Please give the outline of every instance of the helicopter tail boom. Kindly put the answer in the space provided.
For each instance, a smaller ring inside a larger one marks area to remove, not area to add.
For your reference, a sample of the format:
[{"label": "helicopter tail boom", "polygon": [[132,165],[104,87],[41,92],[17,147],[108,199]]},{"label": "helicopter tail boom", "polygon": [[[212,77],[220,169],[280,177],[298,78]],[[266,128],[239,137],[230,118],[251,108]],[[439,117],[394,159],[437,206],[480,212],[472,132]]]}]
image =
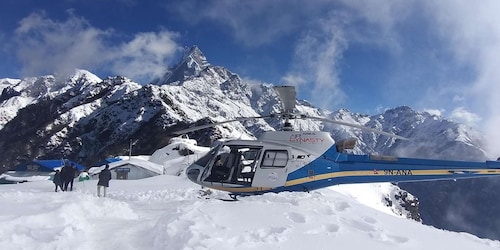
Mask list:
[{"label": "helicopter tail boom", "polygon": [[[322,173],[315,168],[316,174],[312,181],[327,181],[328,186],[337,184],[356,183],[383,182],[412,182],[442,180],[451,180],[471,178],[489,177],[500,176],[500,161],[473,162],[461,161],[431,160],[427,159],[405,158],[363,155],[340,154],[337,158],[338,168],[334,168],[333,171],[326,171]],[[312,179],[303,178],[302,180],[288,180],[286,185],[294,185],[306,181],[311,181]]]}]

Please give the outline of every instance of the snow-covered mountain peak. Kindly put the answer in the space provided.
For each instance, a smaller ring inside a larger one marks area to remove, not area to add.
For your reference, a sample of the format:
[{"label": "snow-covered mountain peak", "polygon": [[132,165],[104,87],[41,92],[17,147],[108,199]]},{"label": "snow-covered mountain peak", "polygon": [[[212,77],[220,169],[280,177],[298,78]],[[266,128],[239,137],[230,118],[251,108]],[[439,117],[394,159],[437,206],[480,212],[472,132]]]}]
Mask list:
[{"label": "snow-covered mountain peak", "polygon": [[185,63],[192,68],[196,68],[201,69],[205,68],[210,65],[207,60],[205,56],[199,48],[199,47],[195,45],[190,48],[186,47],[184,52],[183,61],[183,62],[187,62]]},{"label": "snow-covered mountain peak", "polygon": [[89,71],[82,69],[75,69],[74,73],[68,77],[67,78],[65,81],[67,82],[71,82],[76,83],[81,82],[98,83],[102,81],[102,79],[97,76]]},{"label": "snow-covered mountain peak", "polygon": [[80,91],[91,86],[95,85],[97,86],[102,80],[94,74],[86,70],[81,69],[77,69],[70,75],[61,77],[57,77],[52,75],[48,75],[36,77],[27,77],[23,79],[4,79],[0,80],[1,95],[0,96],[0,130],[8,122],[16,116],[19,110],[31,104],[35,104],[43,100],[48,100],[53,99],[64,94],[70,90],[69,94],[75,96],[78,92],[74,90],[75,86]]},{"label": "snow-covered mountain peak", "polygon": [[168,70],[167,71],[162,78],[154,80],[153,83],[158,85],[171,84],[175,83],[179,84],[184,82],[186,80],[191,78],[200,76],[202,71],[203,71],[210,66],[205,56],[197,46],[192,46],[191,48],[185,47],[184,53],[182,58],[180,62],[176,65]]}]

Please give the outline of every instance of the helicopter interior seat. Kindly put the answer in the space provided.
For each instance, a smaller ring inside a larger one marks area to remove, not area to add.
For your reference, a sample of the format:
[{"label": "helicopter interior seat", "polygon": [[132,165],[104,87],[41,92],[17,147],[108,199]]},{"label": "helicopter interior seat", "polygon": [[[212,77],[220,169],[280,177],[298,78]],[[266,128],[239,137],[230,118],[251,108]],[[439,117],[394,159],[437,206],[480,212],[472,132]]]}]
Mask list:
[{"label": "helicopter interior seat", "polygon": [[238,179],[239,181],[248,182],[252,182],[252,180],[254,176],[255,173],[254,172],[252,169],[253,162],[249,164],[246,164],[242,162],[241,167],[241,171],[239,172]]},{"label": "helicopter interior seat", "polygon": [[230,178],[231,176],[230,181],[233,183],[237,183],[239,180],[239,176],[241,172],[242,168],[242,163],[240,159],[242,158],[241,154],[238,153],[230,155],[234,157],[231,165]]},{"label": "helicopter interior seat", "polygon": [[253,179],[255,173],[253,172],[242,172],[240,175],[240,179],[241,177],[242,181],[246,182],[250,182],[251,183]]}]

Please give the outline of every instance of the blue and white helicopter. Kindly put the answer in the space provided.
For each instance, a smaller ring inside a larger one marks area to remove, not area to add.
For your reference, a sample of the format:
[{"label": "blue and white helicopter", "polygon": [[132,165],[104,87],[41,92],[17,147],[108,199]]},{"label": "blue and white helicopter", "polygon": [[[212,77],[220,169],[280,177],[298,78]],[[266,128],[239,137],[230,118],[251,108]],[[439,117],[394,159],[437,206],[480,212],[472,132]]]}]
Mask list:
[{"label": "blue and white helicopter", "polygon": [[247,117],[194,127],[176,132],[176,134],[182,134],[226,123],[251,119],[270,118],[278,118],[283,120],[283,126],[281,131],[272,131],[264,132],[262,136],[256,140],[228,140],[214,147],[206,154],[187,168],[186,173],[190,180],[204,187],[228,192],[234,200],[236,196],[260,194],[268,192],[297,191],[309,191],[334,185],[350,183],[396,182],[408,182],[500,176],[500,161],[474,162],[435,160],[373,155],[358,155],[345,153],[345,149],[352,149],[355,145],[355,140],[346,140],[335,142],[327,132],[313,131],[294,131],[290,123],[290,119],[309,119],[355,127],[406,141],[406,138],[393,134],[353,124],[317,117],[311,117],[294,113],[296,98],[295,88],[291,86],[276,86],[275,90],[281,99],[283,109],[281,113],[257,117]]}]

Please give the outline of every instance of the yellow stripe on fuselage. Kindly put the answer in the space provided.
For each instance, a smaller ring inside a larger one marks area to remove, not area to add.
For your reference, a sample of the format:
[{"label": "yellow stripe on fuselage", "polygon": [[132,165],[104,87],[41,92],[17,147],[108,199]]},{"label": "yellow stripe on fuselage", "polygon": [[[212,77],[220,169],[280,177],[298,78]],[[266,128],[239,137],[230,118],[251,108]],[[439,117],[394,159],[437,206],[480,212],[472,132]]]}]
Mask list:
[{"label": "yellow stripe on fuselage", "polygon": [[229,187],[219,186],[211,185],[213,186],[209,186],[209,187],[214,189],[228,192],[239,193],[248,193],[266,191],[273,189],[269,187]]},{"label": "yellow stripe on fuselage", "polygon": [[[340,177],[357,177],[392,176],[404,176],[402,175],[396,175],[384,174],[383,170],[361,170],[357,171],[343,171],[324,174],[301,178],[293,180],[287,181],[284,186],[290,186],[302,184],[310,182]],[[493,175],[500,175],[500,169],[445,169],[423,170],[414,170],[408,169],[404,171],[411,171],[411,176],[434,175],[445,175],[449,176],[456,174],[458,178],[462,174],[459,172],[474,172],[470,174]],[[223,186],[209,185],[208,187],[218,190],[235,193],[251,193],[268,191],[273,189],[269,187],[231,187]]]},{"label": "yellow stripe on fuselage", "polygon": [[[361,170],[357,171],[343,171],[330,173],[311,176],[288,181],[286,182],[285,186],[291,186],[305,183],[309,182],[341,177],[356,177],[371,176],[369,177],[378,176],[405,176],[403,175],[396,175],[384,174],[384,170]],[[411,171],[410,175],[414,176],[429,175],[453,175],[455,171],[458,178],[461,174],[458,172],[474,172],[471,174],[494,175],[500,175],[500,169],[446,169],[424,170],[415,170],[407,169],[406,171]]]}]

